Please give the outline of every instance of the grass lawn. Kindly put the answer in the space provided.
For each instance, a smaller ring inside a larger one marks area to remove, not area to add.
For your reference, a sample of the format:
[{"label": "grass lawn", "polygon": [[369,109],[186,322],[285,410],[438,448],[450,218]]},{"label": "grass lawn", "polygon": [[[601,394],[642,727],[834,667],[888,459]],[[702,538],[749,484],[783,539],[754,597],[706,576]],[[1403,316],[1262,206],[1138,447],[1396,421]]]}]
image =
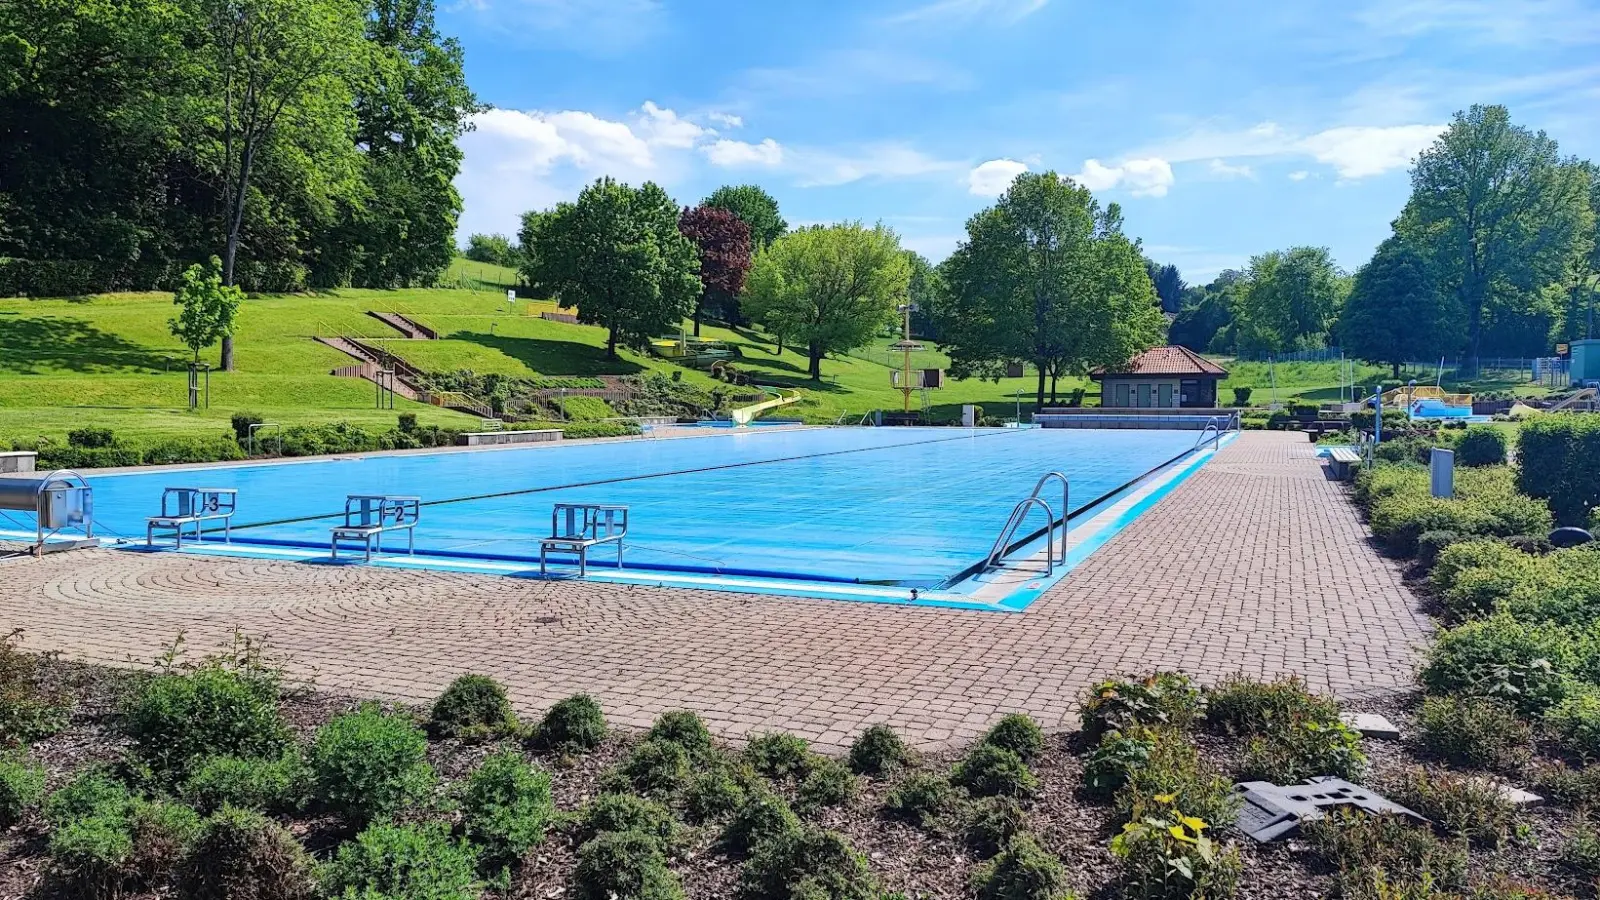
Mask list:
[{"label": "grass lawn", "polygon": [[[1341,399],[1339,362],[1288,362],[1269,367],[1267,363],[1220,359],[1219,363],[1230,373],[1219,387],[1219,401],[1225,404],[1232,403],[1232,387],[1249,387],[1253,389],[1251,403],[1262,407],[1273,402],[1272,377],[1276,377],[1277,401],[1282,404],[1301,403],[1318,404],[1337,403]],[[1524,381],[1482,380],[1458,383],[1446,374],[1443,385],[1446,390],[1468,393],[1494,391],[1512,391],[1521,397],[1539,397],[1550,393],[1552,389]],[[1394,383],[1389,366],[1371,365],[1357,362],[1354,383],[1369,393],[1378,383]],[[1434,375],[1405,375],[1402,381],[1415,377],[1419,384],[1433,384]]]}]

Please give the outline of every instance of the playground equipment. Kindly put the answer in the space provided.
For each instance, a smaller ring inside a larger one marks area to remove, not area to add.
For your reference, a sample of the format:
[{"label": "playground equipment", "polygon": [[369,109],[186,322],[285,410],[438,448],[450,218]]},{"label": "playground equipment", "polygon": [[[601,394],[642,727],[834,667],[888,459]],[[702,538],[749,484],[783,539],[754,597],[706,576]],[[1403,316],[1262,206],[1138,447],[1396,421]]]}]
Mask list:
[{"label": "playground equipment", "polygon": [[42,554],[47,540],[68,528],[82,527],[84,533],[83,542],[93,543],[92,489],[82,475],[70,470],[57,470],[44,475],[10,476],[0,478],[0,509],[30,513],[35,516],[36,540],[31,549],[34,554]]},{"label": "playground equipment", "polygon": [[654,355],[694,368],[705,368],[719,361],[728,361],[734,359],[736,355],[724,341],[705,340],[683,334],[676,338],[660,338],[651,340],[649,348]]},{"label": "playground equipment", "polygon": [[168,487],[163,490],[160,515],[147,517],[147,547],[153,546],[156,529],[168,530],[176,548],[181,549],[185,528],[192,525],[194,529],[194,541],[203,541],[203,529],[205,521],[222,521],[225,542],[231,542],[231,519],[236,509],[237,490],[224,488]]},{"label": "playground equipment", "polygon": [[365,561],[370,561],[375,548],[381,554],[383,534],[404,530],[408,537],[408,553],[414,554],[414,529],[420,517],[420,497],[388,495],[348,495],[342,524],[331,529],[331,558],[336,559],[341,541],[362,543]]},{"label": "playground equipment", "polygon": [[756,404],[731,410],[729,414],[736,427],[742,427],[747,426],[764,411],[796,402],[801,399],[801,394],[796,392],[786,397],[777,391],[768,390],[774,398]]},{"label": "playground equipment", "polygon": [[552,549],[576,554],[580,578],[586,575],[587,553],[590,548],[605,543],[615,543],[617,550],[617,568],[622,568],[623,542],[628,530],[628,505],[563,504],[553,506],[550,536],[540,540],[540,575],[547,575],[547,554]]},{"label": "playground equipment", "polygon": [[943,369],[918,369],[914,378],[911,363],[912,354],[924,350],[925,346],[911,337],[910,316],[916,308],[914,304],[900,304],[896,310],[902,314],[902,339],[889,346],[889,351],[901,353],[902,365],[900,369],[891,371],[891,384],[900,390],[903,396],[903,413],[910,414],[910,398],[913,391],[921,389],[922,395],[922,406],[926,409],[929,390],[943,388]]}]

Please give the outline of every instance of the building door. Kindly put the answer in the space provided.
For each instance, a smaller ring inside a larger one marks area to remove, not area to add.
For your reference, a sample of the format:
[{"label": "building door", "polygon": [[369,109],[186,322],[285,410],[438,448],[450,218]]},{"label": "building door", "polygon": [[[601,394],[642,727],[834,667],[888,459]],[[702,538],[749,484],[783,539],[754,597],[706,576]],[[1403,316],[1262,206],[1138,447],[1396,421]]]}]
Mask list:
[{"label": "building door", "polygon": [[1152,404],[1152,392],[1150,383],[1140,383],[1138,386],[1138,406],[1141,408],[1149,408]]},{"label": "building door", "polygon": [[1159,406],[1163,408],[1169,408],[1175,406],[1173,399],[1173,386],[1169,383],[1163,383],[1159,385]]},{"label": "building door", "polygon": [[1130,385],[1126,382],[1117,382],[1114,388],[1115,406],[1121,408],[1127,408],[1130,404]]}]

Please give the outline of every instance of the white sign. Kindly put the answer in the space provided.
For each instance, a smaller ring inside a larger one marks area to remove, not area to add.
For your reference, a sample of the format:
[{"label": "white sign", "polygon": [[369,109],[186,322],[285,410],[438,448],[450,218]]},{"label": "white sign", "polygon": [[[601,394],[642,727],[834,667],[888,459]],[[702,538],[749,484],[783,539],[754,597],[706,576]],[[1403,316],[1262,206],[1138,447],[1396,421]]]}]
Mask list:
[{"label": "white sign", "polygon": [[513,289],[508,289],[506,292],[506,298],[508,303],[514,303],[516,296],[516,291]]}]

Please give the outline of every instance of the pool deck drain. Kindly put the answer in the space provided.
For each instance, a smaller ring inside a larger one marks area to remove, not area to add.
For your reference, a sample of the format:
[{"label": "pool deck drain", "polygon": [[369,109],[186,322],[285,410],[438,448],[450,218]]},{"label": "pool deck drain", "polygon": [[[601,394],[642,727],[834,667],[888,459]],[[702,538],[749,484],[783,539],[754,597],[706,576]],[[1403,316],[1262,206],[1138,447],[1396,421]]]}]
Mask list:
[{"label": "pool deck drain", "polygon": [[365,566],[312,566],[266,559],[92,550],[0,562],[0,621],[25,629],[25,646],[121,666],[154,657],[181,628],[196,651],[222,644],[237,627],[291,657],[291,668],[326,689],[424,704],[464,671],[491,674],[506,683],[520,712],[535,716],[558,699],[581,691],[595,695],[618,725],[642,727],[666,709],[695,708],[724,739],[783,728],[837,749],[868,724],[888,722],[924,749],[969,740],[1006,711],[1028,712],[1050,727],[1071,726],[1084,687],[1108,673],[1181,668],[1206,682],[1238,671],[1262,677],[1298,672],[1314,687],[1352,699],[1410,689],[1417,651],[1432,627],[1402,583],[1398,565],[1376,554],[1343,486],[1329,480],[1303,435],[1248,431],[1132,521],[1021,614],[826,601],[662,587],[539,580]]}]

